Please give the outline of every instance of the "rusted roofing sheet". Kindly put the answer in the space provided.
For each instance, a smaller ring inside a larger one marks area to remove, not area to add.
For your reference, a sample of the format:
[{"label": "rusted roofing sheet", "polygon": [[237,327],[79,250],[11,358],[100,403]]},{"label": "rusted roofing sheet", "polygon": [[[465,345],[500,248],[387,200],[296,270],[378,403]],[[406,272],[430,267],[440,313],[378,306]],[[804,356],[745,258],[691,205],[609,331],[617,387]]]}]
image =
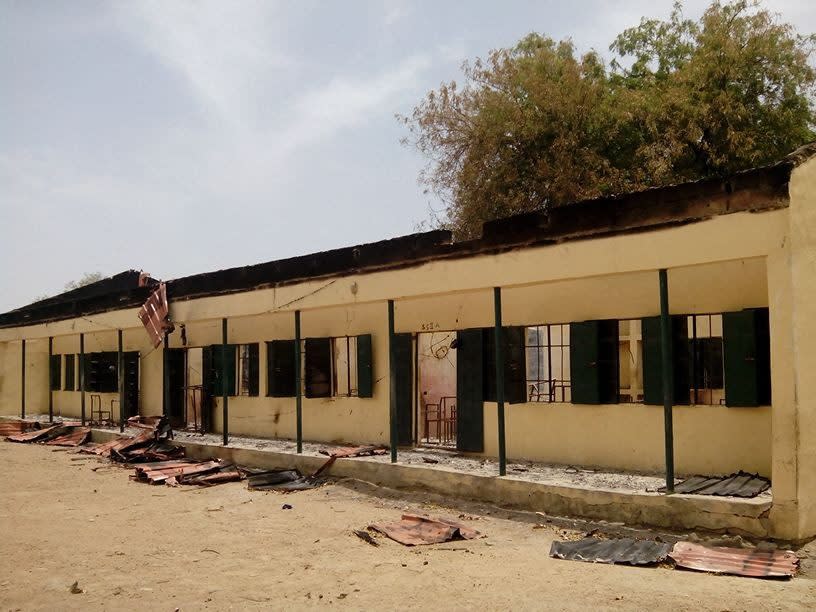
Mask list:
[{"label": "rusted roofing sheet", "polygon": [[557,558],[597,563],[639,565],[646,565],[658,563],[666,559],[672,546],[666,543],[628,538],[606,540],[588,537],[578,541],[554,541],[551,547],[550,556]]},{"label": "rusted roofing sheet", "polygon": [[754,549],[742,549],[723,547],[708,547],[688,542],[677,542],[669,555],[678,566],[695,570],[755,577],[792,577],[798,569],[799,560],[794,552],[781,550],[765,551]]},{"label": "rusted roofing sheet", "polygon": [[31,431],[17,435],[9,436],[8,440],[15,442],[21,442],[23,443],[35,441],[46,436],[55,430],[57,426],[56,425],[43,429]]},{"label": "rusted roofing sheet", "polygon": [[0,420],[0,436],[5,437],[7,436],[16,435],[39,428],[39,423],[35,422],[19,420]]},{"label": "rusted roofing sheet", "polygon": [[69,431],[45,442],[45,444],[50,445],[74,447],[82,445],[87,440],[90,435],[91,431],[89,427],[71,427]]},{"label": "rusted roofing sheet", "polygon": [[473,539],[480,535],[478,531],[448,519],[438,518],[434,519],[424,516],[408,514],[403,514],[401,521],[390,523],[379,523],[370,525],[370,528],[375,530],[400,543],[408,546],[439,543],[460,539]]},{"label": "rusted roofing sheet", "polygon": [[180,460],[178,461],[166,461],[142,464],[135,468],[135,479],[153,484],[159,484],[163,483],[170,478],[210,472],[215,470],[221,467],[222,463],[216,460],[200,462],[196,462]]},{"label": "rusted roofing sheet", "polygon": [[[719,477],[693,476],[675,485],[675,493],[681,493],[707,495],[726,496],[749,498],[755,497],[771,487],[771,483],[767,478],[741,471],[730,475]],[[658,491],[665,492],[665,487],[661,487]]]},{"label": "rusted roofing sheet", "polygon": [[154,348],[157,348],[162,343],[164,334],[173,330],[173,325],[168,319],[169,310],[165,283],[160,283],[158,288],[151,294],[140,310],[138,314],[152,341]]}]

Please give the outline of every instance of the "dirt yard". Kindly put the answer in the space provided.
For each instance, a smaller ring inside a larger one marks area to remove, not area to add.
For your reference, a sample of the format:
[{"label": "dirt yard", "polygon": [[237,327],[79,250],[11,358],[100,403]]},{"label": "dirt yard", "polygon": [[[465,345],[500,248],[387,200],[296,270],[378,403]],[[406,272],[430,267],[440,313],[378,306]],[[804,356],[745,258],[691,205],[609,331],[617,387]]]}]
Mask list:
[{"label": "dirt yard", "polygon": [[[806,559],[804,575],[786,582],[721,576],[667,569],[599,565],[550,559],[547,554],[552,540],[580,534],[553,526],[534,530],[532,518],[479,506],[441,507],[420,496],[403,497],[359,483],[345,482],[293,494],[251,492],[240,482],[205,489],[156,487],[129,481],[129,471],[94,458],[46,447],[0,442],[0,606],[5,610],[128,609],[171,610],[216,609],[299,609],[320,607],[354,609],[545,609],[802,610],[816,607],[816,582]],[[464,514],[475,518],[463,518],[487,536],[477,540],[410,549],[379,536],[376,549],[351,533],[377,520],[396,520],[403,510],[455,517]],[[74,581],[82,592],[70,593]]]}]

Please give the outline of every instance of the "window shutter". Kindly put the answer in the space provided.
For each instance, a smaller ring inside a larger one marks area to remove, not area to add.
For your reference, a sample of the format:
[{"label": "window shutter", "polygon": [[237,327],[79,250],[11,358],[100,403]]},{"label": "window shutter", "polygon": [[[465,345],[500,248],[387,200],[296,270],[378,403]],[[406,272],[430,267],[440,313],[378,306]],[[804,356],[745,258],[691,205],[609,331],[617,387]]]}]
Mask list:
[{"label": "window shutter", "polygon": [[571,384],[571,402],[577,404],[594,404],[617,403],[619,382],[619,337],[617,320],[596,320],[570,324],[570,362]]},{"label": "window shutter", "polygon": [[[643,362],[644,404],[663,405],[661,339],[660,316],[642,319]],[[686,315],[672,315],[671,320],[671,346],[674,386],[673,401],[674,405],[685,405],[690,403],[690,350],[688,336],[688,324]]]},{"label": "window shutter", "polygon": [[[502,327],[505,400],[509,404],[518,403],[526,402],[526,362],[524,337],[525,327]],[[483,401],[497,402],[495,358],[495,328],[483,328]]]},{"label": "window shutter", "polygon": [[[212,353],[212,363],[211,374],[213,382],[213,395],[217,397],[223,396],[225,388],[228,396],[235,396],[235,380],[236,346],[231,344],[225,345],[218,344],[210,346]],[[226,365],[226,372],[223,370]]]},{"label": "window shutter", "polygon": [[273,397],[296,397],[296,357],[295,352],[296,346],[294,340],[276,340],[267,343],[267,395]]},{"label": "window shutter", "polygon": [[139,394],[139,351],[124,352],[124,376],[125,400],[124,413],[127,418],[138,414]]},{"label": "window shutter", "polygon": [[362,398],[369,398],[373,396],[372,336],[369,334],[357,336],[357,372],[358,378],[357,382],[358,396]]},{"label": "window shutter", "polygon": [[767,309],[752,309],[723,314],[725,389],[726,404],[733,407],[766,405],[770,403],[770,353],[769,318]]},{"label": "window shutter", "polygon": [[248,391],[249,396],[259,396],[259,378],[260,374],[259,357],[259,343],[252,343],[248,345],[248,356],[249,360],[248,365],[249,376]]},{"label": "window shutter", "polygon": [[215,390],[214,351],[212,346],[207,346],[202,348],[202,396],[201,419],[201,427],[203,432],[212,432],[213,413]]},{"label": "window shutter", "polygon": [[62,355],[52,355],[50,358],[49,368],[50,382],[50,390],[60,390],[61,385]]},{"label": "window shutter", "polygon": [[483,380],[484,353],[483,346],[483,329],[470,329],[457,332],[456,364],[457,388],[456,420],[457,426],[457,450],[468,452],[480,452],[484,451]]},{"label": "window shutter", "polygon": [[412,335],[408,333],[395,334],[394,340],[395,378],[398,443],[402,445],[410,445],[413,440],[413,404],[412,365],[413,361],[412,348]]},{"label": "window shutter", "polygon": [[304,374],[305,384],[305,397],[312,398],[331,397],[331,367],[332,355],[330,338],[308,338],[304,340],[305,352],[305,370]]},{"label": "window shutter", "polygon": [[67,354],[65,357],[65,373],[63,389],[69,391],[75,391],[75,358],[74,354]]}]

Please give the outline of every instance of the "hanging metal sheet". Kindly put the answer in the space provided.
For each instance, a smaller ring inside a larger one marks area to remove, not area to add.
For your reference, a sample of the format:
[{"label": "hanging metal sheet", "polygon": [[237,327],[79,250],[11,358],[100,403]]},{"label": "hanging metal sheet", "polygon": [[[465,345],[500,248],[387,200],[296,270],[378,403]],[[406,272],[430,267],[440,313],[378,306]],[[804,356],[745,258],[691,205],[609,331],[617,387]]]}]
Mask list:
[{"label": "hanging metal sheet", "polygon": [[158,288],[154,291],[140,309],[138,315],[148,333],[155,348],[161,345],[165,333],[171,333],[174,328],[173,324],[169,320],[169,308],[166,291],[166,287],[165,283],[160,283]]},{"label": "hanging metal sheet", "polygon": [[787,550],[766,551],[754,549],[741,549],[725,547],[708,547],[688,542],[677,542],[669,555],[678,566],[695,570],[754,577],[792,577],[798,569],[799,560],[794,552]]},{"label": "hanging metal sheet", "polygon": [[563,559],[599,563],[615,564],[644,565],[656,564],[666,559],[671,548],[671,544],[660,542],[627,538],[605,540],[591,537],[576,541],[559,541],[553,542],[549,556]]}]

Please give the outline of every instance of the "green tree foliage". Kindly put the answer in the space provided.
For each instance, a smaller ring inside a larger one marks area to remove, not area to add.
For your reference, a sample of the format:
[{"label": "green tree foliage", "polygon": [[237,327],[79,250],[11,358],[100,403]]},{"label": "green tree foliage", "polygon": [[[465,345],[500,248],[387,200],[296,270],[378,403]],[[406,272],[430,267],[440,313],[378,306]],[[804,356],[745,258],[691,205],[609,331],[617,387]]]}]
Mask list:
[{"label": "green tree foliage", "polygon": [[579,200],[732,172],[773,161],[814,138],[815,119],[813,101],[816,72],[808,63],[816,37],[798,35],[795,30],[751,0],[738,0],[727,4],[713,3],[698,22],[684,18],[678,2],[668,21],[646,20],[620,34],[609,48],[617,55],[609,65],[594,51],[578,57],[571,41],[556,42],[540,34],[530,34],[512,48],[493,50],[486,59],[463,64],[464,87],[452,81],[427,94],[409,117],[400,117],[410,130],[405,142],[418,148],[430,159],[419,180],[443,198],[447,208],[440,224],[452,228],[459,239],[478,236],[485,220]]}]

